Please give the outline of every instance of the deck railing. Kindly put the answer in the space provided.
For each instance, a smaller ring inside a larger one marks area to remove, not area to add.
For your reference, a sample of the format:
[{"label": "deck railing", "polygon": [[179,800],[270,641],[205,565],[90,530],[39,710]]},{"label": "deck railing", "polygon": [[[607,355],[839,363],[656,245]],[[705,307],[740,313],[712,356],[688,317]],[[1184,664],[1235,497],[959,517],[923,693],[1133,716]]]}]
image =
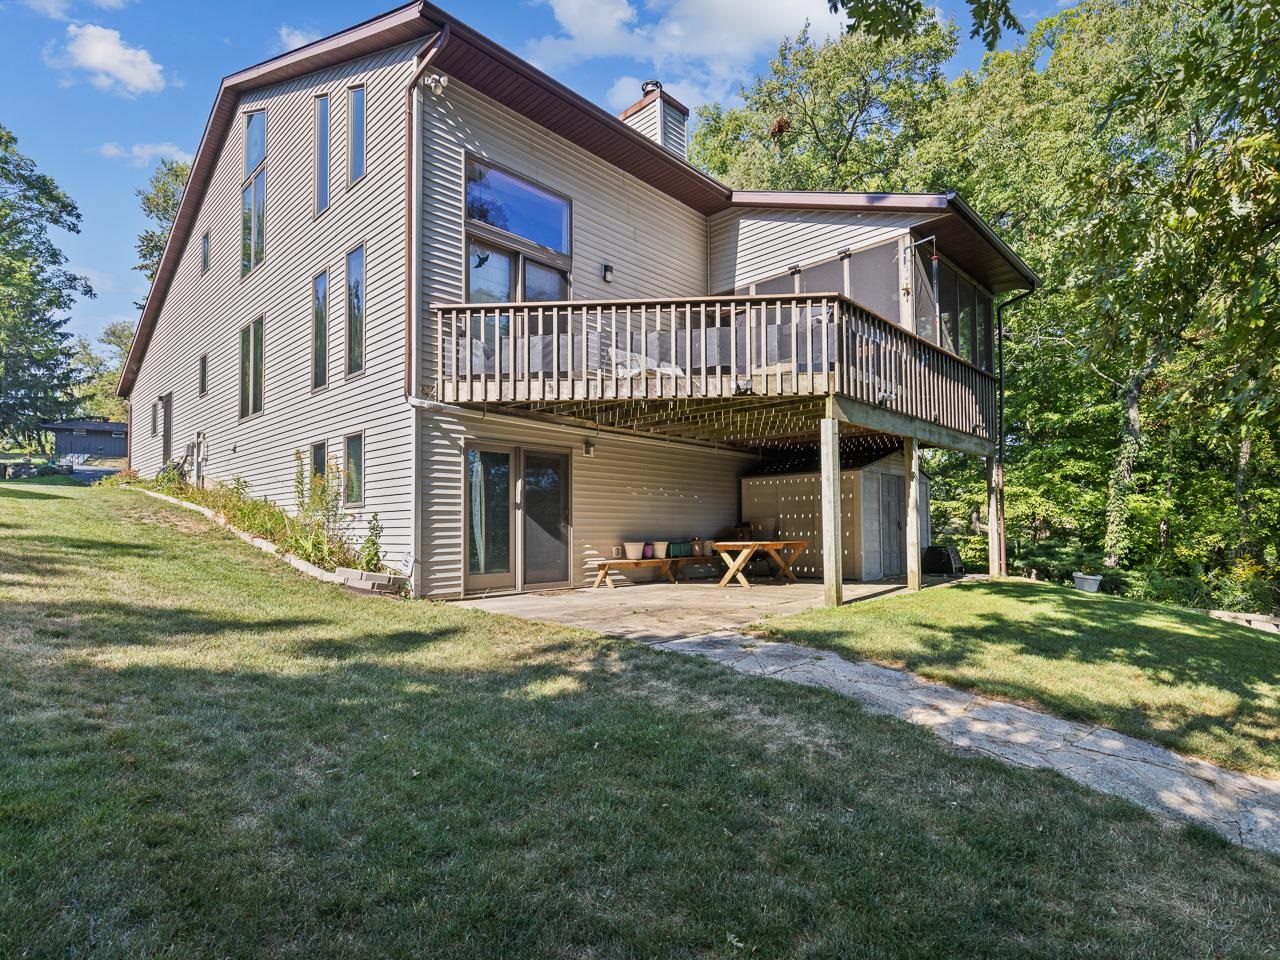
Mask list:
[{"label": "deck railing", "polygon": [[996,390],[993,376],[836,294],[455,305],[437,307],[436,396],[446,403],[541,404],[573,401],[811,396],[835,393],[989,440],[994,439]]}]

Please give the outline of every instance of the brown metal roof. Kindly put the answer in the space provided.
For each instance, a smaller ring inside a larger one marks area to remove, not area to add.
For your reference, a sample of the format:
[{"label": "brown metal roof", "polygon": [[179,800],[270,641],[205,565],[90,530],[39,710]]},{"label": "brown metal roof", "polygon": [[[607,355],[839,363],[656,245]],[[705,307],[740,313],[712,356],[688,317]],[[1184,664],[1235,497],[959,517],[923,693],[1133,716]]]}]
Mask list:
[{"label": "brown metal roof", "polygon": [[193,162],[191,175],[124,367],[117,394],[129,396],[182,253],[191,234],[225,136],[235,116],[240,97],[245,93],[432,35],[448,24],[452,36],[436,56],[435,67],[703,214],[711,214],[737,204],[805,208],[853,208],[877,211],[902,210],[937,212],[939,223],[929,225],[950,257],[996,292],[1036,285],[1035,276],[968,207],[953,195],[763,193],[735,192],[635,130],[619,119],[431,4],[424,2],[407,5],[224,78]]}]

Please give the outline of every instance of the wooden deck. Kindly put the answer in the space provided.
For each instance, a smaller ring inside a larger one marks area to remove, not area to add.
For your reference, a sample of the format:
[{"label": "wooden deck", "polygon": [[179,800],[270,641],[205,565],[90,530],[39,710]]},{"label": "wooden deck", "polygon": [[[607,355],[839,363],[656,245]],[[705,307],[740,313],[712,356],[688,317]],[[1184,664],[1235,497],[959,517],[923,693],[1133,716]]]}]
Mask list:
[{"label": "wooden deck", "polygon": [[[847,398],[871,420],[928,424],[989,445],[996,436],[996,381],[990,374],[836,294],[684,299],[451,305],[436,309],[435,398],[451,404],[503,406],[533,410],[623,429],[662,432],[729,443],[811,433],[828,396]],[[867,429],[884,430],[882,422],[868,422]]]}]

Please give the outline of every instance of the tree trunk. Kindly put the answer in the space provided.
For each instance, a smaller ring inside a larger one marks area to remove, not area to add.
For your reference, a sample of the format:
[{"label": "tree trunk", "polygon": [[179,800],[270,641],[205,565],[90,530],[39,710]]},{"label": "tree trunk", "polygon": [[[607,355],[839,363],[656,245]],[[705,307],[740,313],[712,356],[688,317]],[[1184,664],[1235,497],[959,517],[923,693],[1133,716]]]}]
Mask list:
[{"label": "tree trunk", "polygon": [[1104,545],[1104,566],[1113,569],[1119,567],[1131,545],[1131,519],[1128,502],[1133,486],[1133,477],[1143,440],[1140,413],[1140,401],[1143,388],[1150,373],[1149,364],[1147,369],[1132,376],[1123,391],[1124,413],[1122,420],[1120,442],[1108,492],[1107,507],[1107,526]]},{"label": "tree trunk", "polygon": [[1248,498],[1248,471],[1251,455],[1251,438],[1244,432],[1238,446],[1235,479],[1235,503],[1239,526],[1235,556],[1245,556],[1248,551],[1250,516],[1250,506]]}]

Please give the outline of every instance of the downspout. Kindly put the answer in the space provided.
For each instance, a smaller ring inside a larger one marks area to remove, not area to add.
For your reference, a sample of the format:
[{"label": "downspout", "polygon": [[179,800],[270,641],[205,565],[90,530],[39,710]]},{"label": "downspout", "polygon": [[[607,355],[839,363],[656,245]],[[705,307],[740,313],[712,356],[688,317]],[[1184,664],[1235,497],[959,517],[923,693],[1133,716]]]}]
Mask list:
[{"label": "downspout", "polygon": [[1005,525],[1004,473],[1006,437],[1005,422],[1004,331],[1004,311],[1014,304],[1032,295],[1036,289],[1034,282],[1029,289],[1005,302],[1001,303],[997,308],[998,397],[997,429],[998,433],[996,471],[999,537],[999,575],[1008,576],[1007,557],[1007,545]]},{"label": "downspout", "polygon": [[420,186],[422,175],[419,101],[417,91],[419,82],[450,38],[451,30],[447,23],[419,50],[417,67],[404,89],[405,140],[404,145],[404,289],[405,307],[404,330],[404,396],[408,401],[411,432],[410,445],[413,476],[410,512],[410,545],[407,565],[412,596],[419,597],[424,593],[420,560],[422,553],[422,431],[417,403],[420,371],[421,325],[420,267],[421,241],[419,224],[421,208]]},{"label": "downspout", "polygon": [[414,342],[416,321],[420,308],[415,297],[418,281],[415,272],[418,243],[417,229],[419,214],[415,204],[415,187],[421,172],[415,169],[418,156],[415,117],[415,96],[417,85],[450,38],[451,27],[446,23],[424,46],[418,56],[419,64],[404,89],[405,148],[404,153],[404,267],[405,279],[404,288],[405,310],[404,333],[405,344],[404,393],[406,397],[415,395],[415,382],[414,363],[420,344]]}]

